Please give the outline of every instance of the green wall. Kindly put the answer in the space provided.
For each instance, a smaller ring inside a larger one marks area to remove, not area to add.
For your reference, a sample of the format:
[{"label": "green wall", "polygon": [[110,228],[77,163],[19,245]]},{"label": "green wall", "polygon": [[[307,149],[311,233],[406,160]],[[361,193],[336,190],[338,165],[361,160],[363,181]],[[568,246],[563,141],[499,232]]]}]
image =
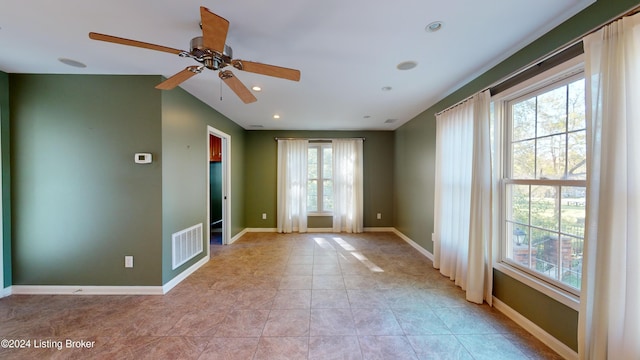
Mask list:
[{"label": "green wall", "polygon": [[[11,206],[5,206],[5,217],[11,216],[5,224],[5,261],[5,282],[14,285],[70,285],[155,286],[165,284],[206,254],[192,260],[174,271],[171,264],[171,234],[201,222],[207,231],[208,125],[231,135],[232,180],[231,207],[231,236],[244,229],[244,129],[181,89],[162,92],[153,87],[163,79],[159,76],[8,75],[0,73],[0,89],[6,89],[0,98],[3,148],[10,145],[10,151],[3,151],[3,171],[11,164]],[[135,164],[133,160],[135,152],[151,152],[154,163],[147,165]],[[134,255],[134,269],[124,269],[124,255]],[[10,121],[11,143],[7,140]],[[3,179],[7,193],[9,182]]]},{"label": "green wall", "polygon": [[[158,76],[28,75],[10,74],[12,215],[13,236],[12,241],[13,285],[161,285],[162,158],[161,153],[160,92],[153,87],[162,79]],[[151,152],[156,158],[151,165],[138,165],[133,162],[135,152]],[[135,268],[124,269],[124,255],[133,255]]]},{"label": "green wall", "polygon": [[[586,9],[524,48],[496,66],[451,94],[395,131],[395,202],[396,216],[394,224],[397,229],[432,253],[433,247],[430,236],[433,231],[433,200],[435,160],[435,118],[434,114],[488,87],[520,69],[553,52],[613,18],[639,4],[638,0],[599,0]],[[577,312],[520,283],[494,270],[494,295],[512,308],[520,311],[526,317],[573,349],[577,349]]]},{"label": "green wall", "polygon": [[11,205],[10,166],[10,130],[9,93],[9,75],[0,71],[0,132],[1,160],[0,164],[1,168],[2,188],[2,242],[0,245],[3,249],[3,269],[4,287],[9,287],[12,283],[12,275],[11,266],[12,262],[11,255]]},{"label": "green wall", "polygon": [[[392,227],[394,214],[393,201],[393,176],[392,172],[394,159],[393,151],[394,147],[394,132],[383,131],[248,131],[246,138],[246,151],[245,166],[247,178],[252,180],[246,183],[246,226],[250,228],[276,228],[276,210],[277,200],[276,196],[277,178],[276,172],[277,164],[277,143],[273,137],[343,138],[348,137],[366,137],[363,146],[364,165],[363,163],[364,181],[363,199],[364,207],[363,223],[365,227]],[[309,227],[325,228],[333,226],[331,220],[326,218],[309,217]],[[267,219],[262,221],[261,214],[267,213]],[[382,213],[382,219],[376,219],[376,213]]]},{"label": "green wall", "polygon": [[[217,129],[231,136],[231,175],[232,179],[231,190],[231,236],[240,232],[244,227],[244,195],[242,191],[244,187],[243,163],[244,155],[244,129],[180,88],[162,92],[162,144],[163,164],[162,213],[163,285],[181,272],[205,256],[206,252],[172,271],[172,255],[171,234],[202,222],[205,234],[208,230],[207,207],[207,193],[209,185],[206,178],[209,171],[209,146],[208,125]],[[203,243],[208,246],[209,237],[205,235]]]}]

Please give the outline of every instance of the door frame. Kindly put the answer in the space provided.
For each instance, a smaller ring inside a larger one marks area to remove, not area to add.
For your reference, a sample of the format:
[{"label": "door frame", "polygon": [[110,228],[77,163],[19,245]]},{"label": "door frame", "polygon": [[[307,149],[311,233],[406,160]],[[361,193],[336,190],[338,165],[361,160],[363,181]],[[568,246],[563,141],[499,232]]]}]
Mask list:
[{"label": "door frame", "polygon": [[[210,134],[221,139],[222,159],[222,244],[226,245],[230,243],[231,229],[231,144],[231,136],[211,126],[208,126],[206,136],[207,166],[206,170],[207,178],[207,230],[207,244],[209,244],[211,229],[210,207],[211,197],[209,162],[209,150]],[[206,247],[209,256],[210,246]]]}]

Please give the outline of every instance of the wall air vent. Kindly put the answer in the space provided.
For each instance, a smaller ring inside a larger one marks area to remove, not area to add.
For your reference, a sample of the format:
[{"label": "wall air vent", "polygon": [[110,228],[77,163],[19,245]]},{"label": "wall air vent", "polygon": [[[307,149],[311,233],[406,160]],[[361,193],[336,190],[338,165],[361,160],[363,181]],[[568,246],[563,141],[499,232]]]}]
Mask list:
[{"label": "wall air vent", "polygon": [[202,223],[201,223],[172,234],[172,269],[175,269],[185,263],[199,254],[203,252],[203,246]]}]

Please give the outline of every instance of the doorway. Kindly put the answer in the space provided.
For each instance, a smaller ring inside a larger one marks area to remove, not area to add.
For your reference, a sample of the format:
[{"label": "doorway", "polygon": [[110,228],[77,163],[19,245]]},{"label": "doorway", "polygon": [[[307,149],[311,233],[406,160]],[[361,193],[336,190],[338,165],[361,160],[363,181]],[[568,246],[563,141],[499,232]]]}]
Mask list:
[{"label": "doorway", "polygon": [[214,128],[209,126],[207,133],[207,137],[209,146],[208,177],[208,194],[207,198],[208,208],[209,230],[210,235],[209,240],[210,245],[222,245],[229,244],[230,230],[230,155],[230,136]]}]

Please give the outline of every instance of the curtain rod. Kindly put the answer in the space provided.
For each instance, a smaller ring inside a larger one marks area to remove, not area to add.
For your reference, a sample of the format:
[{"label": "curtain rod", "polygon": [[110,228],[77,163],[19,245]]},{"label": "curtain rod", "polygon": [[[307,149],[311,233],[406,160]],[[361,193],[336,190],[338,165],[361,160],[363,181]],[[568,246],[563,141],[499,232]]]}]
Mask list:
[{"label": "curtain rod", "polygon": [[[434,114],[436,116],[437,116],[454,108],[463,104],[472,99],[475,94],[474,94],[460,101],[455,104],[448,107]],[[487,90],[482,90],[485,91]]]},{"label": "curtain rod", "polygon": [[[632,8],[591,29],[580,36],[570,41],[564,45],[521,68],[514,72],[504,77],[479,91],[478,92],[480,93],[487,90],[490,90],[506,82],[515,77],[563,52],[568,50],[570,51],[575,49],[578,44],[581,44],[584,37],[593,33],[625,17],[635,15],[640,13],[640,5],[637,5]],[[476,93],[434,114],[436,116],[458,106],[471,99]]]},{"label": "curtain rod", "polygon": [[329,141],[335,139],[361,139],[364,141],[367,139],[364,137],[341,138],[308,138],[300,137],[302,138],[286,137],[281,138],[277,137],[273,137],[275,141],[282,140],[299,140],[320,141]]}]

